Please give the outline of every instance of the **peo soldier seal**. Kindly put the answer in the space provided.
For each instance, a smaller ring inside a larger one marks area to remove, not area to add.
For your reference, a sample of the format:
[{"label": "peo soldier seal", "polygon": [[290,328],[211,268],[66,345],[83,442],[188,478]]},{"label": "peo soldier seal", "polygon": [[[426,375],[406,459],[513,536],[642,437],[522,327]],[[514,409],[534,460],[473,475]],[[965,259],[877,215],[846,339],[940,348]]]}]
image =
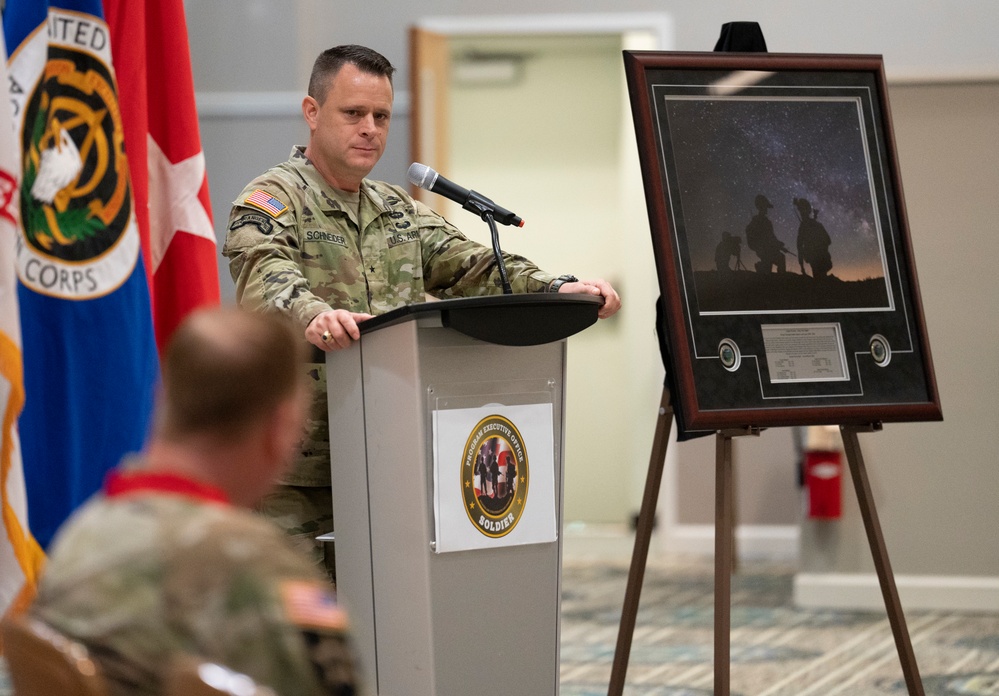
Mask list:
[{"label": "peo soldier seal", "polygon": [[465,510],[471,522],[483,535],[493,538],[503,537],[513,530],[523,515],[528,494],[529,478],[529,467],[527,451],[520,432],[510,420],[499,415],[490,415],[478,422],[466,441],[461,468],[461,485]]}]

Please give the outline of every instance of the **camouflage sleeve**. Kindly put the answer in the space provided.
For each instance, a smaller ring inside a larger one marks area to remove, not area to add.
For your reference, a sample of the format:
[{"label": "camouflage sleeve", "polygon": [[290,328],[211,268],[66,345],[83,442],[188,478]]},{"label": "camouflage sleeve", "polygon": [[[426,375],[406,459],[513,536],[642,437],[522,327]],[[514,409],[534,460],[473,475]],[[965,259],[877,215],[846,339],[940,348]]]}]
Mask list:
[{"label": "camouflage sleeve", "polygon": [[320,694],[341,696],[356,693],[358,675],[345,612],[337,603],[332,586],[319,575],[309,559],[287,546],[286,539],[262,520],[232,518],[203,523],[199,538],[184,538],[164,584],[166,620],[172,625],[184,626],[196,644],[196,652],[290,694]]},{"label": "camouflage sleeve", "polygon": [[[423,203],[414,200],[423,247],[424,275],[427,289],[432,294],[444,297],[455,297],[502,293],[500,271],[491,248],[470,240],[459,230]],[[544,292],[556,276],[544,271],[524,257],[503,252],[504,262],[512,289],[514,293]]]},{"label": "camouflage sleeve", "polygon": [[260,211],[235,204],[231,211],[223,253],[229,260],[230,272],[236,287],[236,300],[242,306],[255,311],[276,310],[290,316],[304,329],[315,316],[331,307],[312,292],[301,270],[301,252],[295,225],[283,223]]}]

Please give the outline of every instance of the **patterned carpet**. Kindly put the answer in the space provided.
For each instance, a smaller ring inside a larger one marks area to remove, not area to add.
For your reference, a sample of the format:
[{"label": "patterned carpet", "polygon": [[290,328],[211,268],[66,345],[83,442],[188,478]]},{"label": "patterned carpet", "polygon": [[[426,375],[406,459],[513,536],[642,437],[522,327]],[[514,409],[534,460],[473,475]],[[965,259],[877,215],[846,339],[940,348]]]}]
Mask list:
[{"label": "patterned carpet", "polygon": [[[732,696],[774,696],[895,695],[907,693],[890,626],[884,612],[853,612],[795,609],[791,603],[793,569],[745,563],[733,580],[730,684]],[[624,693],[628,696],[704,696],[713,693],[713,567],[710,562],[679,561],[648,566],[646,573]],[[607,692],[628,571],[627,562],[598,563],[567,559],[564,566],[561,680],[561,696],[605,696]],[[939,612],[906,612],[906,620],[926,694],[941,696],[999,696],[999,614],[963,614]]]},{"label": "patterned carpet", "polygon": [[[732,582],[731,685],[732,696],[864,696],[907,694],[888,620],[883,612],[851,612],[795,609],[791,603],[793,570],[771,565],[743,564]],[[713,692],[713,568],[709,561],[675,560],[650,564],[646,574],[625,689],[626,696],[707,696]],[[561,681],[561,696],[606,696],[608,687],[628,571],[627,561],[587,561],[568,557],[564,564]],[[999,614],[964,614],[933,612],[909,612],[905,616],[927,696],[999,696]],[[11,695],[0,659],[0,696]]]}]

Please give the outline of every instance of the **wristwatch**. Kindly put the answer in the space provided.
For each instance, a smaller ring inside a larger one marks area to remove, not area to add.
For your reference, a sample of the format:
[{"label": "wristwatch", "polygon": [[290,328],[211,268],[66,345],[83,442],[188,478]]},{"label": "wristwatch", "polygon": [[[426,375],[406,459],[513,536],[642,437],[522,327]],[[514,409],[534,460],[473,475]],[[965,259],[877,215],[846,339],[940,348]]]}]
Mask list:
[{"label": "wristwatch", "polygon": [[562,275],[555,279],[549,286],[547,291],[550,293],[557,293],[562,284],[573,282],[578,282],[578,278],[572,275],[566,274],[567,275]]}]

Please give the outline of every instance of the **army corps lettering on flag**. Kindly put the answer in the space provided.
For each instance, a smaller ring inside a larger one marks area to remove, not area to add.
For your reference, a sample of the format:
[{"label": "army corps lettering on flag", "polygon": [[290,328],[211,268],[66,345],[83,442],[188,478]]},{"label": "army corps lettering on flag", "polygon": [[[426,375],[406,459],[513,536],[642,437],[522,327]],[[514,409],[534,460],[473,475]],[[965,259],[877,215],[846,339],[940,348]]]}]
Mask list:
[{"label": "army corps lettering on flag", "polygon": [[20,122],[19,140],[25,156],[21,202],[24,233],[18,248],[18,274],[22,283],[39,293],[71,300],[100,297],[116,289],[130,276],[138,258],[140,242],[134,217],[121,118],[118,108],[107,26],[89,16],[51,7],[47,21],[22,46],[11,63],[10,83],[15,114]]}]

